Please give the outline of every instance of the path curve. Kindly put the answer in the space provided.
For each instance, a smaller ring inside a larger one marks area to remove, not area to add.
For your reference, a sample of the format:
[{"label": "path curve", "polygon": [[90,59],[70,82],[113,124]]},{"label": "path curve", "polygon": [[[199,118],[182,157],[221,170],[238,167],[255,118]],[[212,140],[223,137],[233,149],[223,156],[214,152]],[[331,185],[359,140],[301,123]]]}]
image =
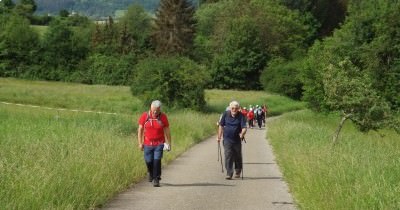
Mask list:
[{"label": "path curve", "polygon": [[247,143],[243,145],[244,171],[244,179],[225,180],[225,173],[221,173],[221,165],[217,160],[218,149],[215,135],[194,146],[167,166],[163,168],[162,180],[160,181],[161,187],[153,187],[152,184],[144,180],[135,185],[126,191],[118,195],[102,209],[157,210],[233,210],[237,209],[244,210],[278,209],[291,210],[296,208],[287,186],[283,180],[282,175],[276,162],[271,147],[266,139],[266,135],[267,129],[264,128],[260,129],[248,129],[246,137]]}]

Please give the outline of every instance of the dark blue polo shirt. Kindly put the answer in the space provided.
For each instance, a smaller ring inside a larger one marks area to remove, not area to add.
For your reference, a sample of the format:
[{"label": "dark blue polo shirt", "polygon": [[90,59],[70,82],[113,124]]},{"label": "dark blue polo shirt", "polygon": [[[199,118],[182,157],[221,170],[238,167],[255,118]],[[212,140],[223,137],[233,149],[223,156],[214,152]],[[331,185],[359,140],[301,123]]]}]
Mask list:
[{"label": "dark blue polo shirt", "polygon": [[222,116],[219,124],[223,127],[223,140],[233,144],[237,144],[241,143],[240,135],[242,128],[246,128],[246,124],[245,117],[240,112],[234,117],[232,117],[230,111],[226,111]]}]

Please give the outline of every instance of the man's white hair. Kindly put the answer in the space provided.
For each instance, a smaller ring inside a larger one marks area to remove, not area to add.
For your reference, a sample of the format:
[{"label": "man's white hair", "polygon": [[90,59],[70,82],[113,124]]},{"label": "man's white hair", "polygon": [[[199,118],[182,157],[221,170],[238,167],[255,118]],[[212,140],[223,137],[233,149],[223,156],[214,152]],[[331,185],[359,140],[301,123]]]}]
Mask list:
[{"label": "man's white hair", "polygon": [[229,106],[232,107],[239,107],[239,105],[240,107],[239,102],[235,101],[231,101],[233,102],[230,102]]},{"label": "man's white hair", "polygon": [[161,107],[162,104],[161,103],[159,100],[154,100],[153,102],[152,100],[151,107],[153,107],[157,108]]}]

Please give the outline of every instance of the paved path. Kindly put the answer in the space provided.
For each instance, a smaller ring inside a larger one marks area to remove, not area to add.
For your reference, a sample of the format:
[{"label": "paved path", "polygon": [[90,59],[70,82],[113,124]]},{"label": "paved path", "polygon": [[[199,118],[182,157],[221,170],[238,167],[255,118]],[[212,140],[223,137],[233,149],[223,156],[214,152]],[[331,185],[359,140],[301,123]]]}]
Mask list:
[{"label": "paved path", "polygon": [[244,165],[244,179],[225,180],[225,173],[221,173],[221,164],[217,160],[217,151],[216,135],[196,145],[164,168],[162,174],[161,187],[153,187],[152,184],[144,180],[131,188],[115,197],[112,201],[105,206],[104,209],[158,210],[233,210],[290,209],[296,209],[286,184],[282,179],[282,175],[276,163],[271,147],[265,139],[266,133],[266,128],[260,129],[249,129],[246,137],[247,143],[243,145]]}]

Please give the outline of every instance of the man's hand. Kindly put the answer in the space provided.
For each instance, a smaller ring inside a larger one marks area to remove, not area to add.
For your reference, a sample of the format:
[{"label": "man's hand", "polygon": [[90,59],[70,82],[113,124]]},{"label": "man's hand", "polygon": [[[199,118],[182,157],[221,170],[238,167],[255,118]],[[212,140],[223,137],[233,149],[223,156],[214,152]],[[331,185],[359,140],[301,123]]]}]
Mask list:
[{"label": "man's hand", "polygon": [[141,151],[145,150],[144,149],[144,145],[140,143],[139,144],[138,146]]},{"label": "man's hand", "polygon": [[217,137],[217,142],[220,142],[221,140],[221,138]]}]

